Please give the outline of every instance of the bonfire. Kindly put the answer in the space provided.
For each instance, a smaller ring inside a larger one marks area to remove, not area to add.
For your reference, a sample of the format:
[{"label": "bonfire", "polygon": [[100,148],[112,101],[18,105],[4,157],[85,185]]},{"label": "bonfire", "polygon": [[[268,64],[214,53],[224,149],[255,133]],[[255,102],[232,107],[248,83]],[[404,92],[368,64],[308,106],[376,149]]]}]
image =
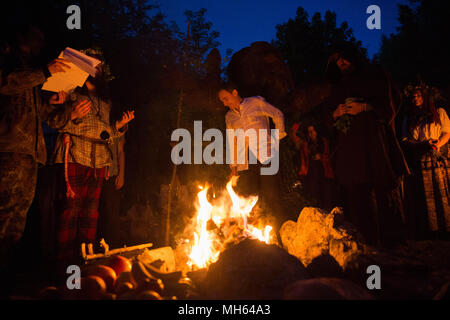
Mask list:
[{"label": "bonfire", "polygon": [[187,267],[191,270],[195,270],[207,268],[211,264],[217,261],[221,252],[231,243],[237,243],[247,238],[256,239],[267,244],[273,243],[275,239],[272,226],[266,224],[254,214],[254,208],[258,201],[258,196],[254,196],[244,197],[237,194],[233,189],[236,185],[238,177],[234,177],[226,184],[226,189],[220,197],[209,200],[208,197],[209,185],[199,186],[200,191],[197,196],[196,209],[196,213],[192,221],[185,229],[184,235],[189,234],[190,238],[183,239],[184,249],[187,259]]}]

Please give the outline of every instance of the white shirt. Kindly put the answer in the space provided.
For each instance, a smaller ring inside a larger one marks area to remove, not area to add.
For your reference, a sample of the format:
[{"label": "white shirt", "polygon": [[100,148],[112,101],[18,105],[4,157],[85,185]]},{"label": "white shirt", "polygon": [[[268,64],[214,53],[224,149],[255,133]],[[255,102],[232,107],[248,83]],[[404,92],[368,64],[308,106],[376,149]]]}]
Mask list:
[{"label": "white shirt", "polygon": [[[228,111],[225,118],[227,129],[243,129],[245,133],[249,129],[255,129],[258,136],[258,143],[250,143],[247,138],[245,145],[237,143],[237,160],[241,155],[245,154],[245,164],[233,163],[233,158],[230,167],[237,167],[237,171],[248,170],[248,149],[262,164],[271,158],[271,135],[269,123],[269,117],[272,118],[275,128],[279,130],[279,141],[287,135],[285,130],[283,113],[260,96],[244,98],[239,107],[239,111],[233,110]],[[263,129],[267,130],[266,139],[259,140],[259,129]],[[273,151],[279,152],[278,144],[273,144]],[[231,145],[230,136],[227,131],[228,145]],[[267,152],[260,152],[260,148],[266,148]]]},{"label": "white shirt", "polygon": [[442,134],[450,132],[450,122],[449,118],[447,114],[443,108],[438,108],[438,112],[441,124],[432,123],[426,125],[422,127],[418,127],[414,128],[413,133],[413,139],[421,141],[432,139],[433,140],[438,140]]}]

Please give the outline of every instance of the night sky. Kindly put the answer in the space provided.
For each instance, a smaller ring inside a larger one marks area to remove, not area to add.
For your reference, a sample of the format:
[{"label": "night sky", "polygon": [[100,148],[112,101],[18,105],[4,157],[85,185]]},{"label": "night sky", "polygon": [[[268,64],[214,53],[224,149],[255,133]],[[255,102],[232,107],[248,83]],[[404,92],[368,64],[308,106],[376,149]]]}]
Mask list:
[{"label": "night sky", "polygon": [[[310,17],[316,12],[323,14],[328,10],[336,12],[338,26],[342,21],[347,21],[356,38],[362,41],[363,47],[367,48],[370,57],[377,53],[380,47],[382,34],[389,35],[396,32],[398,12],[397,3],[405,4],[408,0],[279,0],[190,0],[186,1],[178,0],[156,0],[168,22],[174,20],[183,31],[186,27],[186,21],[183,14],[186,9],[196,11],[202,8],[207,8],[206,19],[213,23],[213,29],[220,33],[219,41],[221,45],[219,49],[223,56],[226,49],[230,48],[235,52],[247,46],[256,41],[270,41],[275,38],[276,31],[275,26],[288,21],[288,19],[295,18],[297,8],[301,6],[307,11]],[[367,7],[371,5],[378,5],[381,10],[381,30],[369,30],[366,26],[366,21],[369,16],[366,12]]]}]

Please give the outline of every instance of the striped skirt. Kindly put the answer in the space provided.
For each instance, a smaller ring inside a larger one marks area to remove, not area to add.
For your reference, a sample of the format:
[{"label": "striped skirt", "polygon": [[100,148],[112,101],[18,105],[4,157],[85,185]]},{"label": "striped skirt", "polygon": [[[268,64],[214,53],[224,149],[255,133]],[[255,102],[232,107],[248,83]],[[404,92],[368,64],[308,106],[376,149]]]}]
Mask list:
[{"label": "striped skirt", "polygon": [[437,159],[428,154],[423,156],[421,163],[421,169],[424,188],[428,221],[428,226],[430,231],[443,231],[450,232],[450,161],[446,159]]}]

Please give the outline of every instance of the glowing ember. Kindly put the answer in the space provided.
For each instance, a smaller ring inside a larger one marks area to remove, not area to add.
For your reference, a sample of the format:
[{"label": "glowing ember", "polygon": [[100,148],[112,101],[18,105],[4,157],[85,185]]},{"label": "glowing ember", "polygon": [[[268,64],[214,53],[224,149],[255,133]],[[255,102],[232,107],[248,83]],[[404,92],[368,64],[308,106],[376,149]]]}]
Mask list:
[{"label": "glowing ember", "polygon": [[247,198],[238,196],[234,191],[233,188],[237,181],[238,177],[234,177],[227,184],[226,189],[228,192],[225,196],[215,201],[213,206],[208,200],[208,186],[200,187],[201,191],[198,193],[197,214],[194,220],[194,243],[190,249],[188,265],[191,268],[204,268],[217,261],[220,253],[224,248],[225,243],[232,238],[252,238],[270,244],[272,227],[268,225],[261,229],[248,223],[252,211],[258,200],[258,196],[251,196]]},{"label": "glowing ember", "polygon": [[259,240],[268,244],[270,240],[270,233],[272,229],[272,227],[270,226],[266,226],[263,231],[254,227],[250,225],[248,229],[249,229],[250,235],[251,238],[255,238]]}]

